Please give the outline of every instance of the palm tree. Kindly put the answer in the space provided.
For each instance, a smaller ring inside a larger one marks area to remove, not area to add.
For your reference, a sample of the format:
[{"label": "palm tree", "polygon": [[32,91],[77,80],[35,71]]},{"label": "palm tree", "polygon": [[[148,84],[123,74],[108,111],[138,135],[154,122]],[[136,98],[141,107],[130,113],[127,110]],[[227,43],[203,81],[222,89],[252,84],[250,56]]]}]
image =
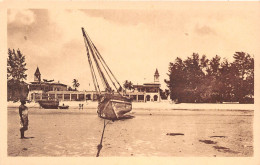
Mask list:
[{"label": "palm tree", "polygon": [[73,85],[74,89],[75,87],[75,91],[77,91],[77,87],[81,86],[80,85],[77,79],[73,79],[73,83],[72,81]]},{"label": "palm tree", "polygon": [[126,80],[123,85],[125,89],[131,90],[132,88],[133,90],[133,83],[130,81]]}]

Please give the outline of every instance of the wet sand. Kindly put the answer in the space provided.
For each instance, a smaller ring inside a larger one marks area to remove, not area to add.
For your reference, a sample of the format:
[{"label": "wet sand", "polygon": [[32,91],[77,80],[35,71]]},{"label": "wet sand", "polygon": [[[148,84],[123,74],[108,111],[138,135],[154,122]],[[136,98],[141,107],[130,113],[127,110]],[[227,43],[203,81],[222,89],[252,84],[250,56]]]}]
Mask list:
[{"label": "wet sand", "polygon": [[[133,109],[130,115],[135,118],[111,122],[107,125],[103,141],[103,147],[100,154],[101,157],[116,156],[122,156],[126,157],[135,156],[170,156],[174,157],[187,156],[226,157],[244,157],[253,156],[253,111],[232,110],[155,110]],[[19,117],[17,108],[8,108],[8,156],[25,156],[29,157],[34,156],[78,156],[95,157],[102,132],[103,126],[103,119],[98,118],[95,109],[88,109],[80,110],[76,109],[62,110],[50,110],[35,108],[29,108],[29,130],[25,132],[25,136],[29,139],[19,139]]]}]

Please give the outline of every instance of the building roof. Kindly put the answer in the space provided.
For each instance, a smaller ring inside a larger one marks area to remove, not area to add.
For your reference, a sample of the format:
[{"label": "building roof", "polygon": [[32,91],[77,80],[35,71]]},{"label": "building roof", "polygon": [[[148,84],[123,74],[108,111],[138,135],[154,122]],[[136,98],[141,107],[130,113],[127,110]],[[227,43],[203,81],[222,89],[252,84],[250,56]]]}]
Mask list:
[{"label": "building roof", "polygon": [[160,87],[160,83],[145,83],[142,85],[133,85],[133,87]]},{"label": "building roof", "polygon": [[144,83],[143,85],[149,86],[153,85],[156,86],[160,85],[160,83]]},{"label": "building roof", "polygon": [[32,84],[42,84],[55,85],[67,86],[67,85],[57,82],[46,82],[40,81],[42,82],[29,82]]},{"label": "building roof", "polygon": [[38,65],[37,68],[35,72],[35,76],[37,74],[41,74],[39,70]]},{"label": "building roof", "polygon": [[159,75],[158,69],[156,67],[155,75]]}]

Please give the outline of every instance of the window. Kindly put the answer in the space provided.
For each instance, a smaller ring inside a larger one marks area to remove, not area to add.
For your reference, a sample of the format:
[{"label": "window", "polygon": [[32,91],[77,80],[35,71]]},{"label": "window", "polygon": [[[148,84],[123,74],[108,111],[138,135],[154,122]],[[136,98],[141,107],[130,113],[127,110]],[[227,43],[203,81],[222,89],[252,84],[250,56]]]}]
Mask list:
[{"label": "window", "polygon": [[62,100],[62,94],[57,94],[57,98],[58,100]]},{"label": "window", "polygon": [[49,94],[49,98],[50,100],[54,100],[55,98],[55,94]]},{"label": "window", "polygon": [[75,101],[76,99],[77,101],[77,94],[71,94],[71,100]]},{"label": "window", "polygon": [[70,100],[70,94],[64,94],[64,100]]},{"label": "window", "polygon": [[82,101],[83,99],[84,101],[84,94],[79,94],[78,96],[78,100]]},{"label": "window", "polygon": [[154,95],[154,101],[158,101],[158,96],[156,95]]},{"label": "window", "polygon": [[43,100],[47,100],[48,98],[48,94],[44,93],[43,92],[42,97]]},{"label": "window", "polygon": [[150,95],[147,95],[146,97],[146,101],[150,101]]},{"label": "window", "polygon": [[86,96],[86,100],[91,100],[91,94],[87,94]]},{"label": "window", "polygon": [[138,95],[138,100],[140,101],[144,101],[144,95]]}]

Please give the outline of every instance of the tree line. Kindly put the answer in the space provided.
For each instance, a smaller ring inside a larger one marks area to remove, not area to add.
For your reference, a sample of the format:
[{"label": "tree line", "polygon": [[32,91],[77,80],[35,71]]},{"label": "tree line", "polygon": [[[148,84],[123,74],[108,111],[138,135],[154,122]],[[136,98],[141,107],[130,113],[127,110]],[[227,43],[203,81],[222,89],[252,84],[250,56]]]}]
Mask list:
[{"label": "tree line", "polygon": [[25,72],[27,71],[26,66],[25,57],[21,52],[18,48],[18,50],[14,50],[8,49],[7,69],[7,100],[10,101],[26,100],[29,92],[28,84],[23,80],[26,80],[27,79],[27,75]]},{"label": "tree line", "polygon": [[[195,53],[183,60],[179,57],[176,58],[174,62],[170,62],[168,74],[169,79],[164,81],[169,89],[164,91],[160,90],[161,96],[166,98],[170,93],[170,98],[176,102],[191,103],[206,103],[229,102],[254,103],[254,58],[247,53],[243,52],[237,52],[233,55],[234,61],[230,62],[226,59],[221,59],[221,57],[217,55],[211,59],[209,59],[204,55],[200,57],[199,54]],[[25,57],[20,50],[8,49],[7,70],[7,100],[12,101],[25,100],[29,92],[28,84],[25,81],[27,77],[26,70],[27,72],[26,66]],[[134,84],[130,81],[125,81],[123,85],[125,89],[132,90]],[[73,79],[73,86],[76,91],[79,86],[78,80]]]},{"label": "tree line", "polygon": [[[29,91],[29,87],[27,83],[24,81],[28,78],[27,77],[26,71],[28,70],[26,67],[25,57],[19,49],[16,50],[8,48],[7,68],[7,101],[12,101],[27,100],[27,98]],[[69,87],[68,90],[75,91],[77,91],[77,89],[80,85],[77,79],[73,79],[72,83],[74,88]]]},{"label": "tree line", "polygon": [[191,103],[210,103],[229,102],[250,103],[254,103],[254,58],[247,53],[243,52],[236,52],[233,56],[234,61],[230,62],[226,59],[221,60],[221,57],[217,55],[211,59],[209,59],[204,55],[200,57],[198,53],[193,53],[191,56],[184,60],[178,57],[176,58],[174,62],[170,62],[169,67],[168,73],[169,79],[165,81],[170,91],[170,98],[176,102]]}]

